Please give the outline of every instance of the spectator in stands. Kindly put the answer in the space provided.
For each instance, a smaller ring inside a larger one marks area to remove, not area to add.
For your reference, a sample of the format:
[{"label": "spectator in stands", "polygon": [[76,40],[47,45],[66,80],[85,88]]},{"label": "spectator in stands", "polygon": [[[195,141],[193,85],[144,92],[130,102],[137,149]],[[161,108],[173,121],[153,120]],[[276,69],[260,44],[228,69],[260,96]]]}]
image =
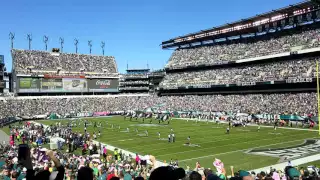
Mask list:
[{"label": "spectator in stands", "polygon": [[273,81],[283,81],[293,79],[310,78],[315,78],[316,72],[316,62],[314,59],[306,58],[307,59],[293,60],[289,61],[273,62],[255,65],[249,65],[238,67],[226,68],[222,68],[209,70],[181,72],[182,73],[169,73],[165,76],[163,81],[161,83],[161,87],[166,88],[176,88],[180,86],[187,86],[206,87],[209,85],[236,84],[256,82]]},{"label": "spectator in stands", "polygon": [[42,75],[44,71],[54,72],[61,68],[62,71],[70,72],[71,71],[77,71],[79,72],[83,70],[86,72],[114,73],[117,73],[117,68],[115,58],[111,56],[103,56],[85,55],[79,54],[57,53],[52,53],[44,51],[28,50],[21,50],[13,49],[12,52],[12,56],[14,64],[15,69],[18,73],[20,72],[27,73],[31,70],[35,70],[34,73],[37,73],[37,71],[42,70]]},{"label": "spectator in stands", "polygon": [[320,43],[319,42],[319,29],[314,29],[310,30],[300,31],[295,34],[292,34],[284,36],[277,36],[273,37],[272,35],[266,36],[262,40],[257,38],[256,42],[250,43],[244,42],[238,43],[234,43],[222,44],[211,46],[205,46],[192,48],[182,49],[178,49],[172,54],[166,67],[169,68],[182,68],[187,66],[208,65],[221,64],[225,64],[229,61],[234,61],[244,59],[270,55],[286,52],[291,52],[291,48],[298,47],[302,50],[310,48],[319,47]]},{"label": "spectator in stands", "polygon": [[[282,113],[293,114],[316,114],[317,110],[316,93],[284,93],[282,94],[255,94],[233,95],[207,95],[199,96],[195,95],[181,96],[165,96],[161,97],[153,96],[120,96],[116,98],[106,96],[74,97],[62,96],[58,97],[36,98],[8,98],[4,101],[0,101],[0,118],[2,119],[6,117],[15,117],[19,116],[26,119],[31,118],[36,118],[36,115],[43,115],[39,117],[47,117],[52,113],[56,114],[60,117],[66,117],[70,116],[70,113],[79,112],[111,112],[127,110],[143,110],[149,107],[159,106],[159,110],[183,111],[187,111],[191,110],[205,112],[223,112],[264,113],[278,115]],[[7,119],[4,119],[3,124]]]}]

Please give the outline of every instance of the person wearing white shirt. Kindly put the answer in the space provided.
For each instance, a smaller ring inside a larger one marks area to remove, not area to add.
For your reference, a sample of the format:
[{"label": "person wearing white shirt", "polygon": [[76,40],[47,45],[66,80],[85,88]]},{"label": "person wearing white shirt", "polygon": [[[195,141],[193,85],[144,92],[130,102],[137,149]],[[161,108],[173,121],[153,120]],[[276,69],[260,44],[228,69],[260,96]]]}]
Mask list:
[{"label": "person wearing white shirt", "polygon": [[172,142],[175,142],[175,134],[173,132],[172,137]]}]

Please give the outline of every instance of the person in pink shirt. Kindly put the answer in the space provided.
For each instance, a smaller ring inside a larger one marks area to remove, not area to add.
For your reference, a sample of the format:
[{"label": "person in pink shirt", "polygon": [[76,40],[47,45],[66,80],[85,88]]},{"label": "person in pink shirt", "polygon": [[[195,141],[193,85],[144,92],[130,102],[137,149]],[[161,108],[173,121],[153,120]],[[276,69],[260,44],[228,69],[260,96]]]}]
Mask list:
[{"label": "person in pink shirt", "polygon": [[103,156],[105,160],[107,156],[107,150],[105,146],[103,148]]},{"label": "person in pink shirt", "polygon": [[274,171],[272,176],[273,180],[280,180],[280,175],[275,171]]},{"label": "person in pink shirt", "polygon": [[13,146],[14,146],[14,141],[12,140],[10,140],[10,145]]},{"label": "person in pink shirt", "polygon": [[138,154],[136,154],[136,159],[135,157],[136,165],[139,165],[140,164],[140,160],[141,160]]}]

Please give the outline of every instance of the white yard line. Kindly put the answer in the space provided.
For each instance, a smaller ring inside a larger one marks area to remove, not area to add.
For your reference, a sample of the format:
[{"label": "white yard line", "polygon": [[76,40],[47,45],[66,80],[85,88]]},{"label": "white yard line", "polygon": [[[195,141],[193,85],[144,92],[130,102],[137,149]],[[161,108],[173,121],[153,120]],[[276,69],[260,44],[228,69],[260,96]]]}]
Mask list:
[{"label": "white yard line", "polygon": [[[283,142],[279,142],[281,143],[277,143],[265,145],[252,148],[246,149],[242,149],[234,151],[225,152],[223,153],[213,154],[205,156],[202,156],[194,158],[187,159],[181,160],[178,162],[183,162],[192,160],[206,158],[216,156],[222,155],[235,153],[238,152],[247,151],[253,149],[257,149],[270,146],[276,145],[283,144]],[[295,142],[303,140],[302,139],[298,140],[289,141],[285,142],[288,143]],[[315,137],[310,137],[310,139],[314,138]]]},{"label": "white yard line", "polygon": [[[291,163],[293,166],[297,166],[303,164],[309,163],[311,162],[320,160],[320,154],[315,154],[317,155],[312,155],[310,156],[297,159],[291,161]],[[284,170],[284,169],[288,164],[288,162],[283,162],[285,163],[281,163],[273,165],[272,165],[257,169],[248,171],[250,172],[253,171],[257,173],[264,171],[265,172],[270,171],[270,167],[277,170]]]},{"label": "white yard line", "polygon": [[[312,129],[307,129],[299,128],[283,127],[277,127],[277,129],[287,129],[291,130],[306,131],[312,131],[317,132],[320,130]],[[196,119],[184,118],[174,118],[172,119],[181,120],[185,120],[196,121]],[[256,124],[249,124],[251,123],[247,124],[247,126],[259,126]],[[273,128],[273,126],[269,126],[259,125],[262,127]],[[198,120],[200,122],[208,122],[206,121],[208,120],[202,119]],[[220,123],[227,124],[228,122],[223,121],[219,121]],[[215,123],[215,122],[211,120],[211,121],[207,121],[209,122],[211,123]]]},{"label": "white yard line", "polygon": [[[209,141],[203,142],[197,145],[205,144],[206,143],[210,143],[223,141],[228,140],[238,139],[238,137],[233,138],[226,138],[225,138],[221,140]],[[148,147],[149,145],[147,144],[145,145],[143,145],[131,146],[132,149],[139,147],[138,148],[144,147]],[[194,141],[198,139],[203,139],[203,137],[198,137],[200,138],[193,138],[192,140]],[[253,133],[257,131],[251,130],[246,132],[251,133],[251,132]],[[167,149],[169,148],[160,148],[162,149],[157,148],[156,150],[160,150]],[[234,128],[233,129],[232,127],[231,132],[235,129],[237,129],[237,131],[239,130],[240,132],[240,129]],[[155,144],[161,144],[164,142],[159,142],[161,143],[152,143]],[[179,133],[179,137],[182,134],[186,134],[184,133]],[[204,133],[200,133],[202,134],[206,134],[207,132],[206,130]],[[225,135],[227,137],[229,135],[226,135],[224,133],[223,136]],[[263,133],[263,130],[261,130],[261,133]],[[208,131],[213,131],[209,129]],[[264,127],[268,127],[270,126],[266,126]],[[112,142],[111,140],[110,142]]]},{"label": "white yard line", "polygon": [[[228,146],[230,146],[230,144],[227,144],[226,145],[220,146],[213,148],[211,147],[207,148],[203,148],[199,147],[202,149],[194,149],[192,150],[179,152],[166,154],[159,155],[156,157],[170,155],[179,154],[183,154],[189,152],[200,151],[198,150],[212,149]],[[246,142],[240,142],[231,144],[232,145],[238,144],[242,144],[246,143],[251,144],[254,142],[259,141],[259,142],[267,140],[278,139],[275,137],[271,137],[273,138],[260,139],[252,141]],[[297,135],[293,135],[289,136],[285,136],[288,137],[290,137],[295,136]],[[283,144],[283,142],[279,143],[274,144],[276,145],[279,144]],[[272,144],[268,144],[270,145],[265,145],[268,146],[272,146]],[[305,139],[300,139],[300,141],[301,141]],[[290,142],[292,141],[288,141],[286,142]],[[282,138],[284,137],[279,137]],[[265,147],[264,145],[263,147]],[[258,146],[257,148],[259,148]],[[253,149],[252,147],[251,149]]]},{"label": "white yard line", "polygon": [[[245,151],[247,150],[261,148],[275,145],[282,144],[283,144],[283,142],[279,142],[281,143],[270,144],[247,149],[243,149],[239,150],[226,152],[204,156],[196,157],[197,158],[192,158],[181,160],[178,162],[183,162],[192,160],[205,158],[222,155]],[[106,146],[108,150],[114,151],[114,149],[118,149],[123,151],[122,152],[126,154],[130,154],[133,157],[135,157],[135,153],[124,149],[115,147],[104,143],[100,143],[102,144]],[[305,157],[308,158],[308,162],[304,159],[297,162],[295,161],[291,161],[295,164],[293,165],[299,165],[298,163],[303,161],[304,162],[299,164],[301,164],[311,162],[311,158],[313,162],[314,161],[319,159],[314,159],[313,155],[309,157]],[[297,130],[302,131],[313,131],[317,132],[319,130],[313,130],[296,128],[278,127],[281,129]],[[163,162],[158,160],[158,163],[160,166],[167,165],[163,163]],[[194,150],[181,152],[179,152],[178,154],[188,152],[194,151],[198,151],[199,149]],[[300,140],[287,141],[286,143],[296,142],[304,139],[300,139]],[[272,126],[260,126],[262,127],[273,128]],[[169,154],[165,154],[163,155],[159,155],[160,157],[166,155],[171,155]],[[201,148],[200,150],[207,149],[209,148]],[[271,140],[269,139],[262,139],[262,141],[265,140]],[[38,123],[33,121],[34,123],[39,124],[41,123]],[[211,142],[218,142],[216,141],[208,141]],[[98,141],[95,141],[95,143],[99,143]],[[255,125],[248,125],[251,126],[257,126]],[[192,119],[188,119],[194,121],[196,121]],[[274,164],[272,167],[276,167]],[[313,138],[315,137],[310,137],[310,139]],[[170,153],[173,154],[177,154],[177,153]],[[320,159],[320,154],[319,157],[316,157]],[[250,143],[253,142],[255,141],[251,141]],[[258,140],[261,141],[261,139]],[[259,172],[258,169],[257,172]],[[187,119],[182,119],[185,120]],[[295,136],[297,135],[292,135]],[[232,139],[234,138],[229,138]],[[204,142],[207,143],[209,142]],[[221,147],[223,146],[218,146]]]},{"label": "white yard line", "polygon": [[121,140],[117,140],[122,142],[127,141],[131,141],[135,139],[125,139]]}]

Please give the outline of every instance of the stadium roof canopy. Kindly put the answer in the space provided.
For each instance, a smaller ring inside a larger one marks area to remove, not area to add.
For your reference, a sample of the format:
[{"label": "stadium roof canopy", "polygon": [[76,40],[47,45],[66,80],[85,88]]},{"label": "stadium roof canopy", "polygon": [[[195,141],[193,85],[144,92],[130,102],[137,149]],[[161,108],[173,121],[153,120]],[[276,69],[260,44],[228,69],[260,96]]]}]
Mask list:
[{"label": "stadium roof canopy", "polygon": [[274,10],[248,18],[239,20],[239,21],[234,22],[225,24],[220,26],[214,27],[197,32],[188,34],[171,39],[167,41],[162,42],[162,46],[164,49],[166,44],[177,43],[182,42],[182,39],[188,39],[183,41],[187,41],[195,39],[191,37],[199,36],[200,37],[196,39],[198,39],[202,38],[201,34],[210,33],[213,35],[221,34],[225,34],[231,31],[232,30],[228,31],[229,28],[233,28],[246,24],[250,24],[268,19],[270,21],[262,22],[258,25],[254,24],[250,26],[237,29],[238,33],[240,31],[245,32],[246,29],[251,27],[269,23],[275,21],[286,18],[306,13],[310,11],[313,11],[319,8],[319,4],[315,2],[312,0],[305,0],[305,1],[295,4],[290,5],[285,7]]},{"label": "stadium roof canopy", "polygon": [[151,69],[145,68],[134,68],[130,69],[125,70],[127,71],[148,71]]}]

